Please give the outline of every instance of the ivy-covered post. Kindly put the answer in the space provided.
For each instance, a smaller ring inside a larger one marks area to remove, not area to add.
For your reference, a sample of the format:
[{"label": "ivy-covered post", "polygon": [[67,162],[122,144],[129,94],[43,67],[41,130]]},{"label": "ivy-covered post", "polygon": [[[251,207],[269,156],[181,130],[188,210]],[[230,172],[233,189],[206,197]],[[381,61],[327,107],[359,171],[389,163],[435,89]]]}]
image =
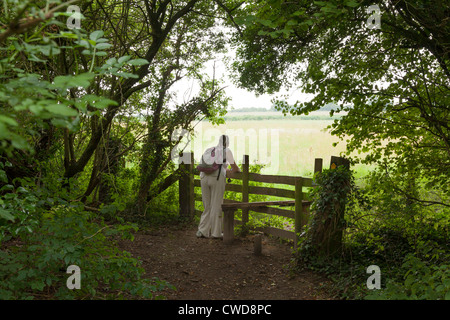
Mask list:
[{"label": "ivy-covered post", "polygon": [[311,247],[315,254],[325,256],[332,255],[340,251],[342,247],[342,239],[345,222],[344,216],[347,197],[353,188],[353,178],[350,169],[349,161],[346,159],[332,156],[329,170],[325,170],[316,176],[316,181],[317,187],[313,192],[313,204],[312,209],[314,213],[312,218],[308,237]]}]

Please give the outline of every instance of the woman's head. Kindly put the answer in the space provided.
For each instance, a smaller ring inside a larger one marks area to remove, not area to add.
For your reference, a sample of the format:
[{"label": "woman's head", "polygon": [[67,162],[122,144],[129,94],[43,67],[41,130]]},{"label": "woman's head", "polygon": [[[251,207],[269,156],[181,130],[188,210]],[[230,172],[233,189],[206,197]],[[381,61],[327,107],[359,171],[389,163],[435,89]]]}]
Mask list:
[{"label": "woman's head", "polygon": [[225,146],[228,147],[229,147],[229,137],[226,135],[221,135],[219,139],[219,144],[217,145],[221,147],[223,146],[224,136],[225,138]]}]

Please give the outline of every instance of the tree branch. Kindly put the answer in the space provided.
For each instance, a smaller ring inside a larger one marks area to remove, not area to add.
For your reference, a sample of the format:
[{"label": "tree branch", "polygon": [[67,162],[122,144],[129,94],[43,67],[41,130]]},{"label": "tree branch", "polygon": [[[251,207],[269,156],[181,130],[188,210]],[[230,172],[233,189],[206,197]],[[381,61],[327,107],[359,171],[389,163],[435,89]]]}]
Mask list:
[{"label": "tree branch", "polygon": [[53,17],[54,13],[67,6],[78,1],[79,0],[71,0],[66,3],[57,6],[47,12],[45,10],[47,9],[41,9],[38,15],[39,16],[43,15],[43,18],[39,17],[29,17],[19,20],[20,16],[26,11],[27,7],[26,5],[23,9],[14,20],[10,22],[9,26],[4,32],[0,34],[0,44],[4,41],[10,36],[14,34],[19,34],[24,32],[31,28],[36,26],[41,23]]}]

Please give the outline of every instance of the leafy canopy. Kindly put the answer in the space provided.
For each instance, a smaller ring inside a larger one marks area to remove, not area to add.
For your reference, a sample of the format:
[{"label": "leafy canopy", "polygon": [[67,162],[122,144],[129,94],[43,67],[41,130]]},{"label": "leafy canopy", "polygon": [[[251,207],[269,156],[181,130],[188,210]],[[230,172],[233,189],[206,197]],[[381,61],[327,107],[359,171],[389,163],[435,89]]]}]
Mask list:
[{"label": "leafy canopy", "polygon": [[[447,195],[450,163],[450,99],[449,85],[450,72],[448,36],[450,29],[446,15],[450,5],[440,1],[353,1],[338,0],[326,1],[294,1],[268,0],[244,5],[238,22],[241,27],[234,40],[238,56],[233,66],[236,81],[240,86],[262,93],[275,93],[282,87],[299,86],[302,92],[314,95],[312,99],[289,105],[281,99],[277,102],[278,109],[295,114],[307,114],[328,103],[338,103],[340,108],[329,113],[343,112],[343,116],[332,125],[332,133],[347,141],[348,155],[355,151],[364,155],[360,156],[362,162],[380,164],[403,175],[407,172],[417,177],[426,177],[429,187],[441,188]],[[380,10],[380,28],[372,28],[373,11],[368,10],[370,5],[377,4]]]}]

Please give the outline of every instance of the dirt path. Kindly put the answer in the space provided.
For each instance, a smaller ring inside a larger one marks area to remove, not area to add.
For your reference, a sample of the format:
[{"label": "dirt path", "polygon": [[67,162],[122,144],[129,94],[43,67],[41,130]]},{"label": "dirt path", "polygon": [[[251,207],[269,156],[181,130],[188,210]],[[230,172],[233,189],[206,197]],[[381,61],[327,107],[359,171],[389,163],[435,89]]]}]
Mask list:
[{"label": "dirt path", "polygon": [[297,273],[290,272],[288,267],[291,257],[290,247],[280,243],[276,240],[264,236],[263,243],[262,256],[253,255],[253,237],[237,238],[231,246],[225,245],[221,240],[200,238],[195,237],[195,227],[187,227],[182,229],[162,229],[136,234],[133,242],[121,241],[120,246],[142,260],[145,269],[149,277],[157,277],[167,281],[176,287],[177,291],[167,290],[162,293],[170,300],[211,300],[228,299],[255,300],[330,299],[319,287],[326,281],[323,277],[308,271]]}]

